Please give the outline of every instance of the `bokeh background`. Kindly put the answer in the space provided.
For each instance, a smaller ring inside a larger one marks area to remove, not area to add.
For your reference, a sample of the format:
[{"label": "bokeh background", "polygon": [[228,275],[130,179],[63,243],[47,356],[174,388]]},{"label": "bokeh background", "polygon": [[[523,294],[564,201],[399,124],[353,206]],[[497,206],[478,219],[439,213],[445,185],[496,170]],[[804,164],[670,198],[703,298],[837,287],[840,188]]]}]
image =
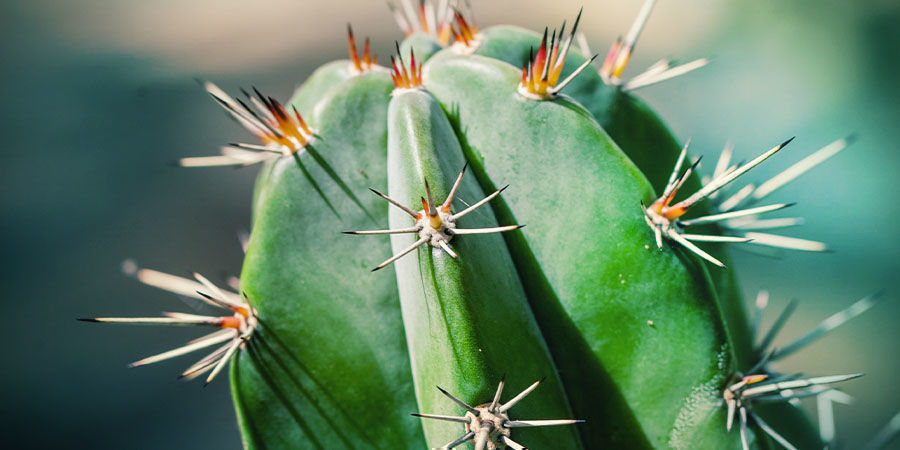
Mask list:
[{"label": "bokeh background", "polygon": [[[249,228],[249,201],[255,169],[177,169],[169,164],[181,156],[215,154],[219,145],[245,136],[195,84],[193,77],[212,79],[228,90],[254,85],[282,100],[319,64],[346,56],[345,23],[352,22],[358,36],[370,35],[383,61],[400,35],[383,1],[99,0],[4,0],[0,6],[0,96],[2,269],[5,355],[1,372],[0,428],[6,448],[240,448],[225,377],[207,387],[174,379],[190,358],[129,371],[127,362],[173,347],[196,335],[192,330],[105,326],[75,322],[76,316],[152,314],[162,310],[191,310],[175,296],[143,286],[119,273],[124,258],[134,258],[143,266],[184,274],[196,269],[219,281],[240,271],[242,254],[235,235]],[[793,297],[802,302],[779,342],[784,343],[862,296],[883,289],[881,304],[777,367],[820,374],[862,371],[868,375],[844,387],[858,402],[836,408],[839,437],[846,448],[856,448],[900,409],[897,384],[900,301],[896,284],[900,271],[897,195],[900,191],[900,3],[895,0],[842,1],[838,0],[661,0],[630,65],[632,75],[664,55],[684,59],[711,56],[713,64],[692,74],[639,92],[666,118],[680,139],[693,138],[693,149],[713,160],[727,140],[735,144],[738,159],[751,157],[788,137],[798,136],[788,149],[753,172],[762,180],[829,142],[855,131],[859,142],[776,195],[780,200],[800,202],[793,210],[809,220],[796,234],[829,242],[834,251],[828,254],[785,253],[775,259],[737,250],[734,263],[749,299],[763,287],[772,293],[768,322]],[[624,33],[641,5],[637,0],[473,1],[478,24],[513,23],[537,29],[572,18],[584,2],[583,29],[595,50],[604,52],[616,35]]]}]

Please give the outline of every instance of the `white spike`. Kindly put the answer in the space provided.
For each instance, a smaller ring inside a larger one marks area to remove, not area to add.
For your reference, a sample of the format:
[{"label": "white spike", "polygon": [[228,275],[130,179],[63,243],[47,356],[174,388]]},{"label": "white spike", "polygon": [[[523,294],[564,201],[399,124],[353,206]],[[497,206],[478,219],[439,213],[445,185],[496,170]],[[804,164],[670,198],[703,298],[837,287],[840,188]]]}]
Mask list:
[{"label": "white spike", "polygon": [[591,58],[587,60],[566,78],[555,86],[547,91],[551,95],[556,95],[563,89],[579,74],[595,60],[597,56],[595,53]]},{"label": "white spike", "polygon": [[429,414],[413,414],[413,416],[423,418],[439,420],[446,421],[464,423],[470,423],[471,419],[468,417],[463,417],[443,415]]},{"label": "white spike", "polygon": [[[753,184],[748,184],[739,190],[730,197],[723,201],[718,206],[717,210],[724,212],[730,211],[739,205],[751,195],[755,187]],[[718,193],[710,194],[711,197]]]},{"label": "white spike", "polygon": [[479,228],[465,229],[453,228],[452,233],[457,235],[476,234],[484,234],[502,232],[510,231],[518,229],[523,227],[520,225],[511,225],[507,226],[502,226],[487,228]]},{"label": "white spike", "polygon": [[376,267],[373,271],[378,270],[388,265],[416,249],[418,247],[426,243],[428,239],[427,237],[418,240],[398,254],[394,255],[383,262]]},{"label": "white spike", "polygon": [[483,205],[491,200],[497,196],[505,190],[509,186],[507,185],[489,195],[460,212],[452,215],[452,221],[454,222],[460,218],[461,218]]},{"label": "white spike", "polygon": [[527,448],[502,434],[498,436],[501,442],[514,450],[527,450]]},{"label": "white spike", "polygon": [[442,249],[450,256],[455,259],[459,256],[449,247],[449,245],[444,241],[440,241],[439,244]]},{"label": "white spike", "polygon": [[753,194],[754,199],[758,200],[767,196],[812,168],[832,157],[847,147],[854,140],[852,138],[843,138],[829,144],[798,162],[779,174],[759,186]]},{"label": "white spike", "polygon": [[668,69],[658,74],[645,75],[639,82],[634,79],[627,82],[623,87],[624,90],[633,90],[645,87],[680,76],[705,66],[710,62],[707,58],[700,58],[693,61],[674,67]]},{"label": "white spike", "polygon": [[[214,345],[224,342],[232,338],[233,330],[220,330],[213,333],[193,341],[187,345],[162,353],[142,359],[128,365],[131,367],[136,367],[151,364],[179,356]],[[226,331],[228,334],[221,334],[220,331]]]},{"label": "white spike", "polygon": [[502,413],[507,411],[529,394],[542,382],[539,380],[534,383],[521,392],[512,399],[507,402],[499,407],[498,411]]},{"label": "white spike", "polygon": [[417,227],[412,227],[408,228],[399,229],[377,230],[367,230],[357,231],[345,232],[345,234],[365,235],[376,235],[395,234],[412,233],[416,233],[421,230]]},{"label": "white spike", "polygon": [[550,426],[569,425],[583,422],[583,420],[569,419],[561,419],[559,420],[523,420],[509,421],[505,422],[505,426],[512,428],[519,427],[533,427]]},{"label": "white spike", "polygon": [[726,223],[727,227],[732,229],[749,230],[756,230],[771,229],[786,228],[801,225],[804,223],[804,219],[799,217],[794,217],[792,218],[782,218],[758,220],[755,219],[735,221],[730,221]]},{"label": "white spike", "polygon": [[238,349],[243,342],[240,340],[235,340],[228,349],[224,356],[221,358],[215,367],[206,379],[206,384],[210,383],[229,361],[231,357]]},{"label": "white spike", "polygon": [[187,278],[176,276],[150,269],[141,269],[136,272],[136,277],[141,283],[180,295],[197,299],[204,299],[196,292],[203,289],[203,285],[193,280]]},{"label": "white spike", "polygon": [[752,215],[756,215],[779,210],[794,205],[792,204],[783,204],[776,204],[723,213],[710,215],[688,220],[680,221],[682,226],[689,226],[698,224],[709,223],[725,220]]},{"label": "white spike", "polygon": [[450,450],[467,441],[473,439],[475,432],[470,431],[440,448],[439,450]]},{"label": "white spike", "polygon": [[761,429],[767,434],[775,440],[787,450],[798,450],[794,446],[772,428],[764,421],[758,416],[751,411],[750,410],[749,414]]},{"label": "white spike", "polygon": [[679,203],[686,209],[707,196],[720,189],[732,181],[758,165],[785,147],[792,139],[780,144],[763,153],[748,163],[718,178],[714,179],[708,184],[704,186],[694,194],[687,199]]},{"label": "white spike", "polygon": [[707,235],[688,234],[682,233],[678,234],[683,238],[691,241],[706,242],[719,242],[740,243],[749,242],[751,239],[745,237],[731,236]]},{"label": "white spike", "polygon": [[677,233],[669,233],[668,236],[675,240],[690,251],[694,253],[704,259],[722,268],[725,268],[725,265],[720,261],[707,253],[686,239],[681,236]]},{"label": "white spike", "polygon": [[821,242],[802,239],[776,235],[766,233],[748,232],[744,236],[752,240],[751,243],[755,244],[794,250],[808,251],[815,252],[819,252],[827,250],[827,245]]}]

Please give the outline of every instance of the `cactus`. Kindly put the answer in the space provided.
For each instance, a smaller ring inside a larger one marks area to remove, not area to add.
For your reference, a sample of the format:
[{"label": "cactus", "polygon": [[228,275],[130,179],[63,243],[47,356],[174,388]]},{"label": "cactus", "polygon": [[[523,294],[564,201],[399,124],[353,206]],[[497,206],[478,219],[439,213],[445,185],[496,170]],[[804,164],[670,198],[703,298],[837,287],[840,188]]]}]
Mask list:
[{"label": "cactus", "polygon": [[[253,197],[253,227],[237,292],[224,291],[197,274],[195,281],[143,269],[136,276],[145,283],[199,299],[232,314],[222,317],[169,313],[163,318],[98,318],[93,321],[212,326],[222,329],[171,351],[134,363],[143,366],[218,344],[225,344],[182,373],[211,381],[229,363],[233,397],[245,448],[453,448],[471,440],[476,449],[511,448],[761,448],[823,445],[819,437],[791,399],[818,394],[860,375],[784,376],[768,366],[873,305],[867,297],[780,352],[768,348],[783,319],[756,344],[759,312],[748,322],[722,247],[702,247],[696,243],[752,243],[802,250],[822,250],[820,243],[750,231],[794,225],[799,220],[759,218],[790,204],[755,205],[773,191],[846,147],[849,139],[834,142],[759,187],[752,184],[727,196],[732,182],[783,150],[790,139],[743,165],[732,166],[728,150],[705,181],[658,116],[629,91],[702,67],[705,59],[678,66],[664,60],[627,82],[622,73],[655,1],[648,0],[625,39],[615,43],[598,70],[578,29],[581,11],[571,27],[541,34],[508,25],[478,29],[467,3],[450,9],[447,2],[391,5],[396,21],[407,35],[386,67],[379,66],[367,38],[360,53],[352,28],[347,29],[350,58],[321,66],[284,104],[255,90],[233,98],[210,82],[203,85],[212,98],[261,142],[229,144],[219,156],[183,158],[182,166],[261,166]],[[504,388],[520,393],[502,403]]]}]

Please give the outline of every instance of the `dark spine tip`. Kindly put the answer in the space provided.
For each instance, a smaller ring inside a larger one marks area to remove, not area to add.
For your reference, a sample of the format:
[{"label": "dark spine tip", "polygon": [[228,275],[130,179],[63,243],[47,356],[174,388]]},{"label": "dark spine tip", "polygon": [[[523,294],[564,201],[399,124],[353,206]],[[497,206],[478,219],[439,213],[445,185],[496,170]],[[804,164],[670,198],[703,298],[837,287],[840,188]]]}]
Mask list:
[{"label": "dark spine tip", "polygon": [[345,234],[351,235],[353,234],[357,234],[357,232],[353,231],[343,231],[340,233]]},{"label": "dark spine tip", "polygon": [[99,323],[100,321],[94,318],[76,318],[77,321],[90,322]]},{"label": "dark spine tip", "polygon": [[782,147],[782,148],[787,145],[797,137],[795,136],[788,139],[781,144],[780,147]]},{"label": "dark spine tip", "polygon": [[856,142],[859,138],[859,133],[855,131],[854,131],[850,133],[844,138],[844,140],[848,146]]},{"label": "dark spine tip", "polygon": [[786,203],[783,208],[786,208],[795,206],[798,203],[796,202],[789,202],[791,203]]}]

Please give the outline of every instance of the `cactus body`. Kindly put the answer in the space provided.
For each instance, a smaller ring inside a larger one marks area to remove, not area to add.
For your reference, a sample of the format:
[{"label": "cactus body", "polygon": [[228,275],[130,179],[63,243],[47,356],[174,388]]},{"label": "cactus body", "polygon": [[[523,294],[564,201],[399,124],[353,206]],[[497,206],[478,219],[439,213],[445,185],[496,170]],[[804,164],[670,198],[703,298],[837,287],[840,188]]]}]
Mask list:
[{"label": "cactus body", "polygon": [[[258,93],[236,101],[210,83],[206,89],[240,123],[262,140],[263,145],[231,144],[220,157],[186,158],[182,165],[245,165],[264,162],[253,192],[253,229],[240,281],[245,298],[218,291],[219,301],[196,288],[212,289],[206,279],[167,281],[169,290],[203,298],[233,315],[220,318],[175,313],[161,319],[99,318],[94,321],[214,325],[223,329],[212,340],[228,343],[209,379],[236,353],[231,369],[232,393],[246,448],[453,448],[472,440],[475,450],[535,448],[768,448],[773,440],[813,448],[821,445],[802,412],[785,401],[797,388],[814,395],[825,385],[858,377],[778,378],[754,341],[734,275],[714,267],[712,274],[696,255],[722,267],[724,249],[715,247],[707,253],[687,241],[746,242],[746,237],[718,235],[717,219],[695,217],[717,207],[702,200],[784,147],[785,143],[702,186],[693,166],[680,174],[686,155],[659,116],[625,90],[618,79],[653,2],[649,0],[622,48],[615,45],[601,71],[583,70],[592,62],[570,46],[576,33],[544,35],[513,26],[494,26],[480,32],[459,13],[421,2],[418,14],[409,3],[393,14],[407,34],[388,70],[377,65],[366,40],[362,59],[348,27],[351,59],[332,62],[315,71],[295,92],[286,108]],[[693,224],[709,223],[703,236],[686,231],[692,206]],[[139,361],[142,365],[186,352],[184,348]],[[702,191],[673,204],[677,190]],[[185,373],[198,377],[204,367],[203,360]],[[752,411],[751,402],[781,401]],[[767,213],[788,205],[763,206]],[[729,431],[739,416],[740,432]],[[751,207],[738,215],[760,214]]]},{"label": "cactus body", "polygon": [[[339,230],[374,224],[331,178],[309,150],[292,157],[282,157],[273,163],[257,198],[256,220],[242,275],[243,287],[258,309],[262,318],[258,338],[247,352],[241,353],[232,373],[235,401],[249,448],[423,448],[420,426],[407,416],[416,406],[397,298],[396,280],[389,276],[369,278],[359,277],[374,260],[389,255],[388,243],[340,238]],[[322,103],[323,107],[309,119],[322,138],[310,144],[346,184],[361,192],[368,186],[386,187],[386,118],[391,82],[383,73],[367,73],[342,82]],[[370,214],[383,223],[387,219],[385,205],[365,195],[360,199]]]},{"label": "cactus body", "polygon": [[[497,208],[499,218],[529,224],[509,241],[538,320],[552,320],[541,325],[564,376],[577,377],[566,383],[577,416],[589,405],[604,401],[602,391],[580,379],[584,356],[570,353],[570,342],[565,334],[553,335],[568,321],[577,329],[597,366],[605,369],[616,391],[621,393],[652,445],[666,445],[678,440],[676,420],[699,422],[717,419],[704,416],[713,410],[715,387],[731,364],[728,347],[715,304],[715,295],[708,290],[704,269],[688,259],[686,264],[672,252],[658,253],[634,205],[652,195],[650,185],[583,108],[570,100],[526,101],[515,90],[518,71],[504,63],[485,58],[448,55],[434,57],[425,67],[426,85],[445,104],[460,108],[460,121],[475,168],[491,184],[507,178],[512,185],[523,187],[504,196],[505,207]],[[707,407],[685,412],[683,398],[702,391],[695,404]],[[665,373],[679,373],[677,377],[660,377]],[[590,377],[603,380],[600,372]],[[504,117],[500,123],[490,117]],[[480,86],[472,90],[476,78]],[[555,134],[547,130],[567,130]]]},{"label": "cactus body", "polygon": [[[473,406],[490,401],[500,377],[509,373],[510,390],[523,389],[535,379],[546,376],[547,380],[516,409],[517,418],[570,418],[571,412],[546,345],[528,306],[523,289],[502,238],[494,234],[456,236],[450,244],[459,257],[454,258],[439,247],[421,245],[414,254],[395,263],[405,326],[407,331],[420,410],[452,415],[460,409],[433,387],[439,385]],[[402,203],[413,204],[425,195],[422,183],[427,180],[435,199],[446,199],[459,169],[463,167],[465,160],[452,128],[436,100],[423,91],[406,91],[395,95],[389,108],[388,173],[390,197]],[[576,430],[571,427],[556,427],[549,429],[524,429],[516,432],[515,440],[539,448],[581,448]],[[431,447],[439,447],[463,434],[462,427],[450,427],[438,422],[426,422],[427,443]],[[456,225],[462,228],[497,227],[497,222],[486,205],[459,219]],[[473,177],[463,177],[456,196],[471,204],[484,196]],[[396,255],[420,237],[414,234],[394,234],[391,240]],[[408,227],[412,219],[404,212],[392,207],[390,214],[391,229]],[[458,202],[454,210],[465,209],[464,203]]]}]

